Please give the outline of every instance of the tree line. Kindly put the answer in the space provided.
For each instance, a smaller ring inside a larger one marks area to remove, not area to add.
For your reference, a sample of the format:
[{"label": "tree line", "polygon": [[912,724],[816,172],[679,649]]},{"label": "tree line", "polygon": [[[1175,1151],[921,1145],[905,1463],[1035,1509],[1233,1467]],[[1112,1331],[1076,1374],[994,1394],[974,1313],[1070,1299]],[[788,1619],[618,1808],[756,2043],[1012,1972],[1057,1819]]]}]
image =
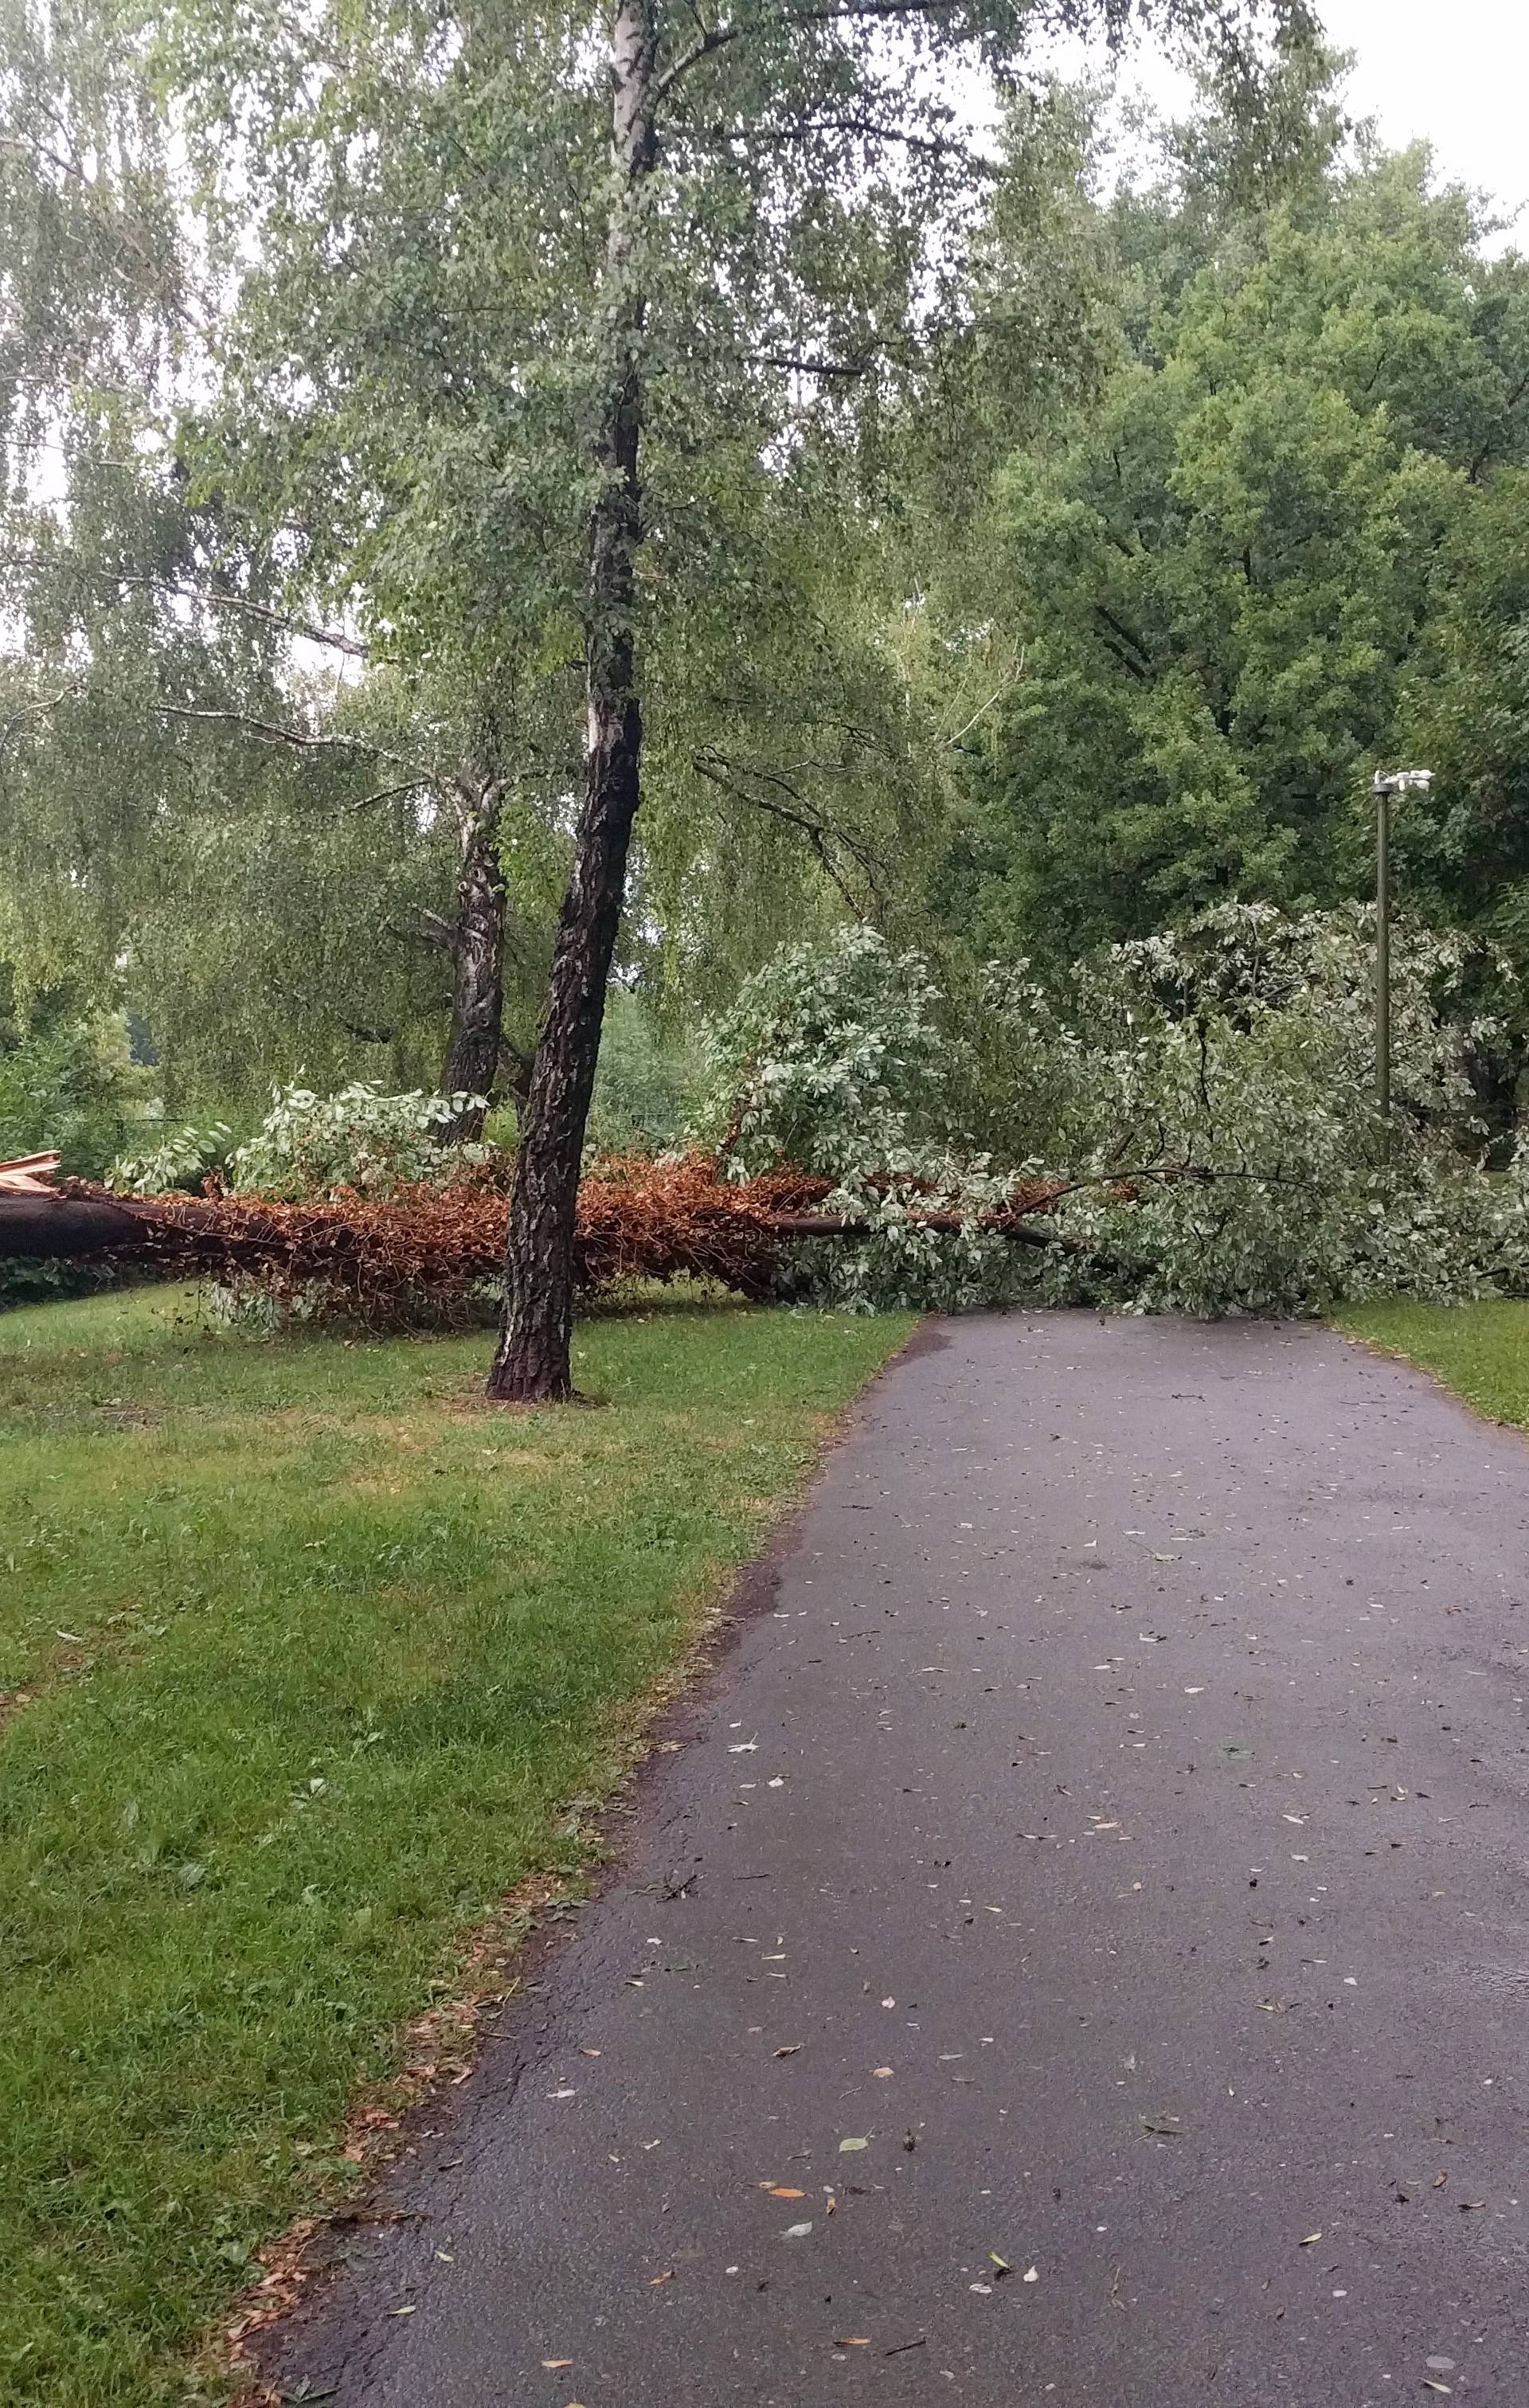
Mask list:
[{"label": "tree line", "polygon": [[[254,1111],[277,1082],[372,1076],[510,1104],[521,1146],[496,1394],[566,1392],[573,1211],[609,982],[675,1041],[789,939],[866,921],[932,956],[957,1013],[992,956],[1066,963],[1235,898],[1320,910],[1363,891],[1367,775],[1405,751],[1438,773],[1398,830],[1399,871],[1429,917],[1485,934],[1512,965],[1529,945],[1523,474],[1529,430],[1529,271],[1486,253],[1481,206],[1346,120],[1340,63],[1303,7],[1078,0],[748,0],[714,12],[677,0],[469,15],[436,8],[50,7],[8,0],[0,55],[0,417],[7,449],[0,809],[11,1050],[121,1006],[177,1111]],[[1186,123],[1150,129],[1122,179],[1107,91],[1044,74],[1044,36],[1087,29],[1118,45],[1137,22],[1198,56],[1199,102]],[[1487,1081],[1511,1087],[1519,1025],[1514,995]],[[450,1135],[479,1136],[484,1106],[468,1100]]]}]

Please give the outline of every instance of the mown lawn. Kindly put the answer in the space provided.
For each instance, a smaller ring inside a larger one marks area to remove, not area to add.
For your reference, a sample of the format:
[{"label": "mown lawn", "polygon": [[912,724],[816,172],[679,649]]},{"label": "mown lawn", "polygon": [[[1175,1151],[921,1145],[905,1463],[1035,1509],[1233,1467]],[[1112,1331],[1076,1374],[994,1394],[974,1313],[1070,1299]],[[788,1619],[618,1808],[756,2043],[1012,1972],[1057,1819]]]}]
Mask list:
[{"label": "mown lawn", "polygon": [[1493,1300],[1457,1306],[1428,1306],[1398,1299],[1345,1310],[1335,1316],[1339,1326],[1377,1346],[1408,1357],[1435,1374],[1486,1416],[1500,1422],[1529,1429],[1529,1301]]},{"label": "mown lawn", "polygon": [[586,1843],[562,1807],[597,1798],[620,1770],[642,1698],[682,1653],[723,1570],[747,1557],[803,1478],[837,1412],[906,1334],[908,1321],[663,1308],[584,1327],[577,1376],[605,1410],[496,1415],[477,1404],[486,1340],[233,1340],[200,1327],[181,1290],[28,1309],[0,1318],[0,2398],[11,2408],[103,2408],[214,2397],[186,2355],[250,2274],[249,2251],[343,2177],[335,2143],[349,2100],[395,2064],[400,2024],[451,1985],[453,1945],[528,1872],[579,1866]]}]

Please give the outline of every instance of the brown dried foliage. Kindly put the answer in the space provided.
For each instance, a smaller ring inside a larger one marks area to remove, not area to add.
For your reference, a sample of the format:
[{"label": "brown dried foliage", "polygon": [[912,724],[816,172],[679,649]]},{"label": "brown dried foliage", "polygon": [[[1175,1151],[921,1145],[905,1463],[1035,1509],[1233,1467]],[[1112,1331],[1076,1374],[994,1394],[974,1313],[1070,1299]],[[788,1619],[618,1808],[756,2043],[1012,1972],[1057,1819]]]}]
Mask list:
[{"label": "brown dried foliage", "polygon": [[[257,1291],[282,1304],[370,1326],[449,1326],[479,1315],[498,1286],[508,1200],[497,1175],[470,1171],[447,1184],[405,1187],[384,1199],[350,1193],[327,1201],[283,1202],[221,1193],[211,1182],[203,1197],[121,1197],[79,1181],[60,1182],[54,1194],[100,1206],[136,1226],[117,1253],[150,1261],[167,1273],[205,1276],[234,1291]],[[575,1254],[579,1287],[590,1297],[633,1283],[690,1278],[717,1283],[757,1301],[789,1288],[789,1250],[802,1238],[852,1237],[863,1226],[850,1215],[820,1213],[833,1182],[787,1167],[742,1182],[722,1179],[712,1156],[693,1153],[663,1162],[638,1156],[607,1157],[583,1179],[579,1200]],[[985,1226],[1017,1238],[1063,1192],[1059,1182],[1035,1180]],[[928,1226],[957,1229],[963,1220],[916,1180],[891,1181]]]},{"label": "brown dried foliage", "polygon": [[[328,1201],[279,1202],[242,1196],[120,1197],[81,1182],[60,1182],[59,1195],[114,1205],[139,1225],[129,1251],[172,1273],[200,1274],[233,1289],[252,1288],[369,1326],[464,1318],[500,1276],[508,1203],[502,1190],[468,1176],[443,1186],[405,1187],[384,1200],[350,1194]],[[783,1246],[774,1216],[808,1210],[828,1192],[829,1182],[785,1170],[741,1184],[722,1181],[710,1157],[695,1154],[664,1163],[635,1156],[604,1160],[583,1180],[575,1239],[579,1285],[591,1297],[629,1282],[689,1277],[715,1281],[755,1299],[775,1293]]]}]

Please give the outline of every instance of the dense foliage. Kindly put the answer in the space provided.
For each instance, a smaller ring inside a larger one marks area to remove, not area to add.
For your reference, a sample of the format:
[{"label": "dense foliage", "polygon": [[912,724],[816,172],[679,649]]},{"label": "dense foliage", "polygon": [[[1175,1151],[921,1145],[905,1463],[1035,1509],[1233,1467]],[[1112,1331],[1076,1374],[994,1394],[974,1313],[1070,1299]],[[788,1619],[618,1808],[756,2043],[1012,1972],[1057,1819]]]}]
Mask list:
[{"label": "dense foliage", "polygon": [[1016,941],[1058,962],[1099,939],[1141,933],[1233,895],[1299,908],[1350,895],[1367,875],[1367,774],[1417,743],[1438,772],[1434,796],[1399,826],[1400,859],[1429,910],[1516,932],[1529,795],[1518,790],[1523,463],[1529,456],[1529,274],[1518,257],[1482,262],[1465,196],[1429,194],[1424,153],[1363,160],[1255,219],[1237,218],[1187,276],[1170,209],[1118,202],[1110,216],[1120,258],[1118,352],[1096,403],[1071,412],[1050,442],[1014,455],[998,481],[996,577],[1005,628],[1022,650],[1022,666],[968,760],[969,832],[947,866],[947,891],[994,947]]},{"label": "dense foliage", "polygon": [[43,1009],[0,1028],[0,1160],[52,1149],[67,1173],[97,1177],[130,1140],[155,1130],[160,1111],[152,1070],[134,1061],[129,1027],[121,1012]]},{"label": "dense foliage", "polygon": [[357,1082],[329,1096],[297,1086],[278,1094],[256,1133],[229,1156],[228,1182],[236,1191],[292,1201],[329,1198],[342,1192],[385,1197],[400,1188],[439,1184],[487,1161],[488,1149],[479,1145],[444,1147],[443,1134],[472,1099],[461,1094],[387,1093]]},{"label": "dense foliage", "polygon": [[[1473,1004],[1475,947],[1409,924],[1398,934],[1393,1119],[1380,1123],[1372,1088],[1373,931],[1363,910],[1292,916],[1257,905],[1216,907],[1177,932],[1105,947],[1057,986],[1036,980],[1028,963],[989,966],[983,1030],[938,1033],[938,995],[918,957],[895,957],[868,931],[849,932],[821,953],[800,947],[751,981],[712,1043],[718,1082],[708,1109],[730,1168],[796,1159],[832,1172],[837,1184],[822,1209],[853,1216],[869,1233],[853,1246],[804,1250],[801,1277],[810,1291],[850,1303],[1002,1303],[1019,1295],[1198,1312],[1307,1311],[1386,1289],[1438,1297],[1522,1292],[1529,1283],[1529,1150],[1516,1147],[1505,1173],[1492,1170],[1467,1065],[1498,1030]],[[1003,1068],[1004,1170],[951,1126],[950,1097],[973,1087],[973,1042]],[[1043,1242],[1018,1244],[1004,1218],[1027,1191],[1037,1194]]]},{"label": "dense foliage", "polygon": [[[843,1298],[1050,1293],[1254,1310],[1385,1284],[1448,1293],[1518,1282],[1516,1131],[1529,1016],[1529,267],[1417,150],[1390,155],[1343,114],[1340,65],[1290,11],[1272,48],[1222,53],[1187,123],[1147,129],[1122,181],[1106,89],[1013,78],[975,158],[933,79],[849,21],[844,48],[754,47],[771,7],[750,0],[711,79],[667,93],[662,206],[639,236],[646,282],[644,565],[635,599],[647,776],[587,1155],[713,1145],[738,1177],[786,1160],[830,1178],[874,1240],[804,1252],[806,1282]],[[21,1001],[0,1031],[0,1151],[60,1144],[67,1166],[146,1193],[223,1176],[289,1197],[447,1176],[438,1138],[515,1140],[579,781],[582,602],[605,272],[580,231],[607,206],[606,95],[571,10],[454,34],[433,11],[349,11],[316,78],[307,29],[276,7],[64,18],[17,0],[0,47],[6,486],[0,564],[0,935]],[[1370,773],[1411,757],[1436,773],[1396,814],[1398,1115],[1384,1160],[1370,1105]],[[1060,1184],[1050,1249],[997,1239],[982,1220],[1040,1174]],[[477,958],[501,1014],[462,1070],[463,967],[486,908],[498,936]],[[961,33],[1017,34],[1024,10],[958,11]]]}]

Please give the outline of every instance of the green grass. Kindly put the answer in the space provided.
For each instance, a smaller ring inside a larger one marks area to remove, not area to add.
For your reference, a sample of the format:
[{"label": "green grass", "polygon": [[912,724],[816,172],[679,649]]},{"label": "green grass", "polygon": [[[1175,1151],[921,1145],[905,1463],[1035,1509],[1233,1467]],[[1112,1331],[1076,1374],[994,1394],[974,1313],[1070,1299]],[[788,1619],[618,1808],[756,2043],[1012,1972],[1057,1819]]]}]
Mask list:
[{"label": "green grass", "polygon": [[335,2143],[350,2100],[397,2065],[401,2023],[452,1985],[453,1949],[522,1876],[587,1861],[577,1813],[618,1777],[642,1699],[681,1655],[722,1573],[750,1555],[810,1464],[833,1417],[906,1333],[907,1321],[665,1309],[589,1324],[580,1334],[577,1377],[607,1409],[501,1415],[478,1407],[485,1338],[345,1344],[309,1337],[258,1343],[201,1329],[183,1292],[161,1290],[12,1312],[0,1325],[0,1694],[19,1691],[0,1738],[0,2391],[9,2408],[108,2408],[209,2397],[186,2356],[249,2274],[249,2251],[342,2178]]},{"label": "green grass", "polygon": [[1403,1355],[1429,1370],[1487,1417],[1529,1430],[1529,1303],[1515,1300],[1487,1301],[1456,1306],[1422,1305],[1400,1299],[1348,1309],[1334,1316],[1338,1325],[1379,1348]]}]

